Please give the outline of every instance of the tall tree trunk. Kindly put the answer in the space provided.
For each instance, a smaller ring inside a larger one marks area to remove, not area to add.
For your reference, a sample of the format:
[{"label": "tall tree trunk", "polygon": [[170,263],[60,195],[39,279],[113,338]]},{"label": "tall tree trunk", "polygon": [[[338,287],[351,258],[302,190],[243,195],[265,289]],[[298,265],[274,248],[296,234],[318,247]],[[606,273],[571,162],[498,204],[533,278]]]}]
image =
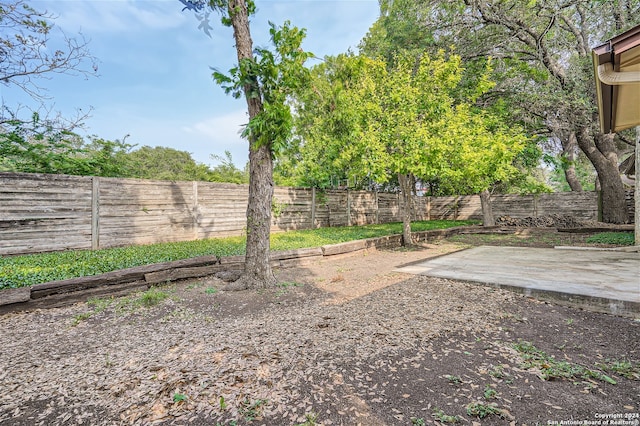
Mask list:
[{"label": "tall tree trunk", "polygon": [[412,209],[413,205],[411,197],[412,197],[412,183],[411,175],[399,173],[398,178],[403,200],[402,210],[403,228],[403,245],[411,245],[413,242],[411,234],[411,227]]},{"label": "tall tree trunk", "polygon": [[486,189],[481,192],[480,193],[481,207],[483,218],[483,226],[495,226],[495,221],[492,209],[491,195],[488,189]]},{"label": "tall tree trunk", "polygon": [[563,148],[563,154],[567,160],[568,166],[564,170],[566,180],[570,187],[571,191],[578,192],[582,192],[583,190],[582,186],[577,176],[575,166],[576,154],[575,150],[577,145],[575,132],[571,132],[567,144]]},{"label": "tall tree trunk", "polygon": [[623,224],[628,222],[628,216],[624,189],[618,168],[618,157],[615,148],[613,134],[599,134],[591,138],[588,129],[584,128],[576,132],[578,145],[594,166],[597,172],[601,188],[602,210],[602,220],[607,223]]},{"label": "tall tree trunk", "polygon": [[[257,145],[255,136],[249,135],[249,170],[250,174],[248,207],[247,208],[247,239],[245,263],[245,271],[238,281],[228,286],[225,290],[241,290],[251,288],[263,288],[275,286],[276,280],[270,265],[270,240],[271,208],[273,193],[273,161],[270,144]],[[246,0],[228,0],[228,10],[234,32],[238,60],[239,64],[248,59],[253,59],[253,50]],[[263,109],[261,97],[254,95],[261,92],[257,78],[253,77],[244,86],[245,97],[248,107],[249,119],[256,117]]]}]

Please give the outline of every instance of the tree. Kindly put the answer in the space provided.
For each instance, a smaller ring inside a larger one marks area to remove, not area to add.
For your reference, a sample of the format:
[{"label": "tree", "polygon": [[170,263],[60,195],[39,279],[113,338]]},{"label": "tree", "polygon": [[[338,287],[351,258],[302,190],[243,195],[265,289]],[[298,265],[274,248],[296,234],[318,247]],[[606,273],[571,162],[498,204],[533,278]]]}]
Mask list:
[{"label": "tree", "polygon": [[155,147],[143,146],[138,149],[130,152],[125,155],[123,159],[123,177],[128,177],[145,179],[195,181],[206,181],[211,180],[211,172],[206,165],[197,163],[188,152],[166,147]]},{"label": "tree", "polygon": [[[549,178],[550,184],[556,192],[577,191],[576,186],[579,190],[594,191],[597,177],[592,165],[586,157],[580,152],[573,160],[569,160],[566,156],[552,155],[545,156],[545,162],[552,167]],[[573,169],[570,173],[572,178],[567,180],[567,169]]]},{"label": "tree", "polygon": [[[300,48],[305,32],[286,23],[281,29],[272,24],[270,32],[275,52],[263,48],[254,50],[250,32],[249,17],[256,9],[252,0],[228,0],[192,1],[180,0],[200,13],[206,8],[222,13],[222,24],[233,28],[238,65],[227,75],[215,71],[214,79],[237,98],[243,96],[247,103],[249,121],[243,132],[249,143],[249,200],[247,210],[247,244],[244,275],[237,281],[228,286],[227,290],[240,290],[250,288],[263,288],[275,285],[276,281],[270,265],[269,247],[272,199],[273,195],[273,157],[286,145],[292,125],[291,113],[287,100],[290,93],[304,83],[307,72],[303,65],[311,55]],[[207,18],[201,16],[201,26],[207,33],[208,25],[202,23]]]},{"label": "tree", "polygon": [[[490,5],[483,1],[465,1],[476,15],[476,22],[482,25],[485,33],[490,32],[512,40],[503,47],[504,52],[519,62],[524,62],[536,68],[545,77],[544,84],[537,85],[542,89],[534,92],[538,107],[542,106],[547,117],[543,121],[554,134],[564,136],[563,148],[569,163],[575,161],[573,150],[574,141],[597,170],[602,192],[603,221],[615,223],[624,223],[628,221],[624,190],[618,170],[618,157],[613,135],[601,135],[596,124],[592,69],[589,45],[594,37],[598,38],[606,36],[602,29],[607,27],[607,14],[617,12],[611,9],[612,2],[577,1],[562,7],[551,1],[537,1],[533,7],[527,9],[517,2],[506,2],[498,7]],[[568,181],[577,189],[572,167],[568,167]],[[631,2],[625,2],[629,7],[628,12],[632,12]]]},{"label": "tree", "polygon": [[225,151],[225,157],[215,155],[211,155],[212,159],[221,162],[211,170],[209,180],[215,182],[225,182],[241,184],[245,184],[249,183],[249,171],[247,166],[242,170],[238,169],[234,163],[231,153],[229,151]]},{"label": "tree", "polygon": [[113,177],[123,175],[126,169],[124,165],[124,157],[131,146],[121,141],[109,141],[92,136],[87,143],[80,136],[68,130],[53,127],[50,120],[41,121],[37,112],[33,113],[31,121],[14,120],[8,121],[0,126],[0,171],[80,175],[109,176]]},{"label": "tree", "polygon": [[[53,75],[58,74],[85,76],[95,75],[97,67],[87,48],[88,42],[81,37],[77,38],[70,37],[61,32],[57,35],[63,40],[57,43],[51,39],[55,28],[52,22],[56,17],[48,13],[37,11],[22,0],[12,0],[0,4],[0,84],[9,87],[13,86],[25,92],[39,104],[38,109],[42,109],[42,105],[46,100],[46,90],[39,82],[48,79]],[[4,105],[4,98],[0,111],[0,124],[20,119],[20,105]],[[81,117],[71,122],[61,123],[60,120],[52,120],[53,124],[63,124],[66,130],[72,130],[73,125],[81,121]],[[40,111],[40,122],[49,119]],[[29,122],[32,117],[28,117],[23,120]],[[89,67],[84,66],[86,62],[90,63]]]},{"label": "tree", "polygon": [[[354,182],[369,181],[367,173],[361,176],[356,174],[351,165],[340,160],[342,150],[353,140],[360,138],[361,130],[357,124],[362,122],[360,98],[356,97],[354,92],[359,84],[367,64],[363,58],[358,58],[351,54],[342,54],[334,57],[325,57],[323,61],[311,69],[310,83],[295,94],[295,116],[294,137],[285,154],[279,159],[277,170],[297,186],[314,187],[323,189],[335,187],[350,179]],[[352,187],[357,185],[346,185]]]},{"label": "tree", "polygon": [[[54,34],[53,15],[35,10],[22,0],[13,0],[0,3],[0,85],[17,88],[31,97],[37,106],[7,105],[3,96],[0,102],[0,170],[9,171],[74,174],[79,175],[112,175],[119,167],[112,161],[114,152],[127,148],[110,141],[92,141],[92,148],[73,132],[88,115],[82,114],[70,119],[52,113],[47,105],[46,89],[39,83],[56,74],[89,76],[96,73],[97,68],[87,48],[87,42],[81,37],[77,39],[60,32],[61,42],[51,40]],[[90,62],[92,67],[84,68],[85,62]]]},{"label": "tree", "polygon": [[[411,243],[412,194],[415,180],[446,182],[451,188],[476,193],[488,189],[490,185],[509,176],[514,169],[511,164],[524,145],[525,138],[516,126],[509,129],[494,115],[477,107],[474,101],[493,84],[486,79],[491,68],[486,69],[476,86],[462,102],[458,91],[464,73],[459,56],[452,55],[448,58],[441,52],[434,57],[424,54],[416,58],[411,54],[396,56],[392,69],[383,60],[351,55],[329,58],[313,72],[314,78],[307,92],[300,98],[298,126],[301,142],[299,150],[300,163],[317,176],[326,175],[326,169],[312,167],[313,162],[330,165],[330,169],[343,170],[347,178],[354,180],[365,178],[383,184],[397,177],[403,200],[403,234],[406,245]],[[323,160],[319,152],[329,158]]]},{"label": "tree", "polygon": [[444,157],[446,163],[439,173],[440,182],[455,189],[458,194],[480,194],[484,226],[495,226],[490,197],[490,189],[497,183],[507,181],[518,172],[514,165],[514,161],[526,145],[527,138],[517,126],[509,127],[499,118],[487,111],[481,110],[476,110],[468,104],[457,105],[454,114],[450,114],[446,117],[451,134],[447,134],[451,142],[445,145],[447,150]]},{"label": "tree", "polygon": [[[613,135],[601,135],[598,130],[595,108],[590,46],[640,22],[640,3],[636,0],[617,0],[613,1],[579,0],[563,3],[550,0],[539,0],[528,2],[506,0],[498,2],[482,0],[460,0],[456,1],[424,0],[415,13],[404,13],[403,19],[408,17],[425,32],[423,39],[437,46],[454,45],[466,61],[489,55],[496,58],[496,79],[498,83],[491,98],[508,100],[515,119],[525,122],[533,130],[562,141],[562,152],[566,159],[566,177],[574,189],[580,189],[571,166],[575,159],[577,145],[596,169],[601,186],[603,203],[603,220],[620,224],[627,220],[624,192],[618,171],[618,156]],[[395,8],[397,3],[384,1],[380,10]]]}]

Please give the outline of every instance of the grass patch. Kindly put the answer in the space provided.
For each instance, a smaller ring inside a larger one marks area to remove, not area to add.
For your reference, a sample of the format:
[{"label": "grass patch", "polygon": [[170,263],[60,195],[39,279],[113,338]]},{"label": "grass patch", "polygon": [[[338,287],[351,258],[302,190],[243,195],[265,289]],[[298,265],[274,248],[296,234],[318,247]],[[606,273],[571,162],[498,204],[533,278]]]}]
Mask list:
[{"label": "grass patch", "polygon": [[636,363],[626,360],[611,360],[607,359],[605,363],[600,363],[596,365],[603,370],[608,372],[612,372],[631,380],[640,380],[640,363]]},{"label": "grass patch", "polygon": [[75,326],[83,321],[88,319],[94,315],[104,311],[111,305],[114,300],[113,298],[91,298],[87,301],[87,305],[93,309],[87,312],[75,315],[73,321],[72,325]]},{"label": "grass patch", "polygon": [[262,412],[263,407],[269,402],[265,399],[258,399],[252,402],[247,396],[243,402],[242,402],[238,408],[238,412],[243,416],[246,422],[251,422],[256,419],[260,417]]},{"label": "grass patch", "polygon": [[444,376],[450,383],[455,384],[461,384],[462,382],[461,378],[459,376],[451,375],[448,374]]},{"label": "grass patch", "polygon": [[[224,256],[241,255],[245,253],[246,240],[243,236],[191,241],[164,243],[97,250],[82,250],[0,257],[0,289],[25,287],[46,282],[99,274],[132,267],[179,260],[208,255]],[[271,249],[275,251],[315,247],[361,239],[370,238],[402,233],[402,223],[326,228],[279,233],[271,235]],[[437,221],[412,222],[412,230],[416,232],[435,229],[441,229],[478,223],[475,221]]]},{"label": "grass patch", "polygon": [[279,297],[283,295],[288,293],[288,289],[294,287],[299,287],[303,286],[303,284],[292,282],[283,282],[281,283],[277,283],[276,286],[279,289],[276,294],[276,297]]},{"label": "grass patch", "polygon": [[586,243],[599,244],[624,245],[631,246],[635,244],[634,237],[634,233],[630,232],[604,232],[602,233],[594,234],[586,239]]},{"label": "grass patch", "polygon": [[140,308],[148,308],[156,306],[170,297],[170,293],[157,287],[153,287],[143,292],[134,294],[130,296],[118,299],[115,308],[116,312],[119,313],[133,312]]},{"label": "grass patch", "polygon": [[481,419],[487,417],[491,415],[497,415],[503,418],[504,414],[503,411],[498,408],[497,404],[493,403],[488,404],[480,402],[474,402],[476,403],[471,403],[466,406],[467,414],[470,416],[476,417]]},{"label": "grass patch", "polygon": [[558,360],[535,347],[531,342],[521,341],[513,346],[519,353],[523,360],[521,367],[525,369],[529,369],[534,368],[540,370],[540,377],[544,380],[549,380],[561,379],[574,380],[580,378],[585,380],[592,379],[597,379],[615,385],[616,381],[602,372],[603,371],[593,370],[580,365]]},{"label": "grass patch", "polygon": [[93,298],[88,300],[87,305],[93,309],[87,312],[75,315],[73,319],[72,325],[75,326],[87,319],[106,310],[112,306],[117,313],[132,312],[141,307],[149,308],[159,304],[166,299],[170,297],[169,293],[153,286],[149,290],[126,297],[118,299],[112,297],[106,298]]},{"label": "grass patch", "polygon": [[[460,421],[460,417],[456,416],[447,415],[444,411],[438,408],[434,408],[432,415],[433,418],[442,423],[456,423]],[[424,422],[421,424],[425,424]]]}]

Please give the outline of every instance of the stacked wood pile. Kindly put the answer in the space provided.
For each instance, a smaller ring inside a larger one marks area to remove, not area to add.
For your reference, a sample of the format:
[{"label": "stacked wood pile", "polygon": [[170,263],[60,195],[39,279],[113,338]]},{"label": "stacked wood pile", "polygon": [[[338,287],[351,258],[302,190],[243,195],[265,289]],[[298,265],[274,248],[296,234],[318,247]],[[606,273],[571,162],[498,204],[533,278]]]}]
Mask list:
[{"label": "stacked wood pile", "polygon": [[562,228],[577,228],[582,226],[585,224],[571,216],[553,214],[537,217],[531,217],[515,218],[507,215],[498,217],[496,220],[496,225],[501,226],[535,228],[543,227]]}]

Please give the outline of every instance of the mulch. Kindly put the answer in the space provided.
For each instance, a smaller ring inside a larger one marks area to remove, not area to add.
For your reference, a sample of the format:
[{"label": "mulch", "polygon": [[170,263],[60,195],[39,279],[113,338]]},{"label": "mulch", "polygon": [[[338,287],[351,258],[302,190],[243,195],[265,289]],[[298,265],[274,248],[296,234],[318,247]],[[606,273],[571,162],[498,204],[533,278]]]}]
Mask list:
[{"label": "mulch", "polygon": [[[135,303],[140,295],[103,301],[103,311],[95,304],[79,303],[71,306],[0,316],[0,425],[124,424],[201,425],[402,425],[441,424],[456,417],[458,423],[472,425],[543,424],[594,421],[610,416],[633,419],[640,411],[640,321],[545,303],[510,292],[468,283],[390,272],[400,265],[460,248],[444,242],[421,250],[369,251],[278,271],[281,287],[264,291],[223,292],[221,281],[213,277],[180,281],[160,289],[170,296],[155,306],[145,307]],[[546,370],[561,362],[574,370],[605,373],[614,383],[580,373],[545,381]],[[546,354],[543,361],[532,366],[521,347],[534,347]],[[612,371],[613,366],[631,366],[626,370]]]}]

